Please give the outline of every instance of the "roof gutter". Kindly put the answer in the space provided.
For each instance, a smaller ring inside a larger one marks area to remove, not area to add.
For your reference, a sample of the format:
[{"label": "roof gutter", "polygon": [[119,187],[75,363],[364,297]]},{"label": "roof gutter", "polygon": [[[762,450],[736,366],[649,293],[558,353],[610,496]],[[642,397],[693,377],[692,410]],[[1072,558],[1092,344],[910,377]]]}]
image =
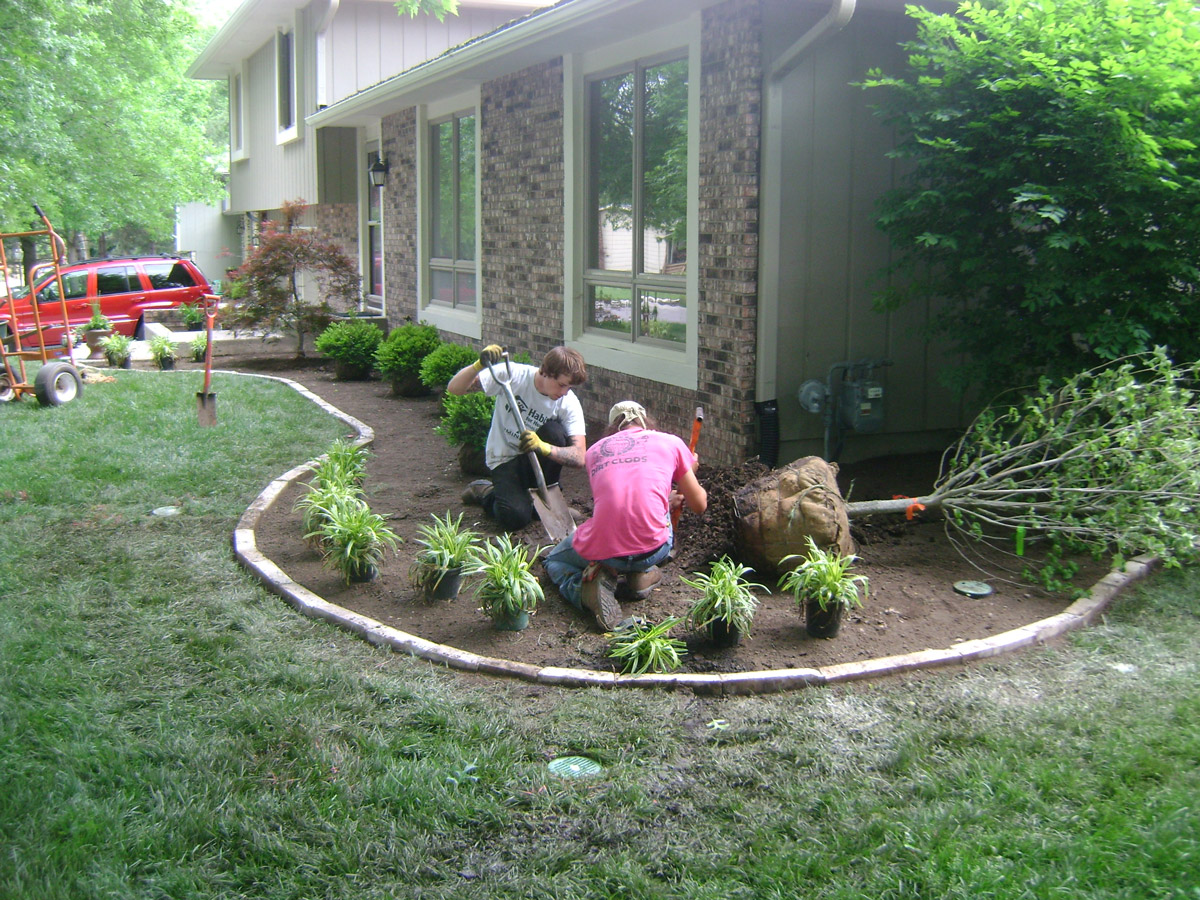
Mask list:
[{"label": "roof gutter", "polygon": [[458,89],[478,71],[486,72],[504,58],[524,50],[536,50],[539,44],[544,44],[547,56],[562,55],[565,49],[554,50],[556,38],[572,30],[638,5],[643,0],[597,0],[597,2],[564,2],[532,12],[527,17],[454,48],[439,56],[336,103],[307,117],[306,124],[315,128],[339,124],[361,117],[378,117],[405,105],[414,105],[438,94],[439,88],[451,83],[458,85]]}]

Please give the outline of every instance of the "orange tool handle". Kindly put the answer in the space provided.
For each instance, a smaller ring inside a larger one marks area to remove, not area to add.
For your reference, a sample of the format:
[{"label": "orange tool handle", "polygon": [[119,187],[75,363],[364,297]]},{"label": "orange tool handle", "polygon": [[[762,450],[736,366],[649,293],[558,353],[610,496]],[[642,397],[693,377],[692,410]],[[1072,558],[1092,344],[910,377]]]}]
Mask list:
[{"label": "orange tool handle", "polygon": [[[689,450],[694,453],[699,437],[704,416],[703,408],[697,406],[689,443]],[[682,506],[671,512],[671,522],[673,530],[677,526],[682,510]]]}]

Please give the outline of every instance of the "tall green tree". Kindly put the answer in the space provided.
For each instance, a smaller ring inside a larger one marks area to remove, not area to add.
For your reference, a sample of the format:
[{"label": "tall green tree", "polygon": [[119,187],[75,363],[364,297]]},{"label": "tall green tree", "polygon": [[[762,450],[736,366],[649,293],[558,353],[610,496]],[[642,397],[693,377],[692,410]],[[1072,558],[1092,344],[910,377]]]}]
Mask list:
[{"label": "tall green tree", "polygon": [[895,260],[879,306],[892,309],[918,296],[940,302],[933,330],[966,355],[953,380],[989,390],[1025,383],[1039,375],[1060,377],[1163,344],[1179,359],[1200,359],[1200,270],[1200,15],[1192,0],[992,0],[963,3],[955,16],[909,8],[919,27],[916,39],[904,45],[908,63],[898,75],[872,70],[863,84],[878,96],[878,111],[898,132],[895,156],[904,162],[905,180],[880,202],[878,222],[893,240]]},{"label": "tall green tree", "polygon": [[37,201],[63,236],[86,235],[93,241],[122,229],[136,228],[155,240],[170,239],[175,205],[192,200],[215,200],[219,195],[216,165],[224,150],[206,130],[214,110],[224,105],[221,88],[185,77],[185,70],[199,50],[202,37],[193,15],[177,0],[113,0],[103,3],[75,0],[0,0],[0,219],[6,231],[27,227],[32,217],[31,203]]}]

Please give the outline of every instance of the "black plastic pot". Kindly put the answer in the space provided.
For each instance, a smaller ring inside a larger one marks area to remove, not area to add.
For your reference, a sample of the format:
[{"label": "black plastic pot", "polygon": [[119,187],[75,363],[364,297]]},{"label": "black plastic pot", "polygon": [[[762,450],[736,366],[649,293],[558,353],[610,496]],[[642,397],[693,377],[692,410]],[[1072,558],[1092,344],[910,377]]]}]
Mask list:
[{"label": "black plastic pot", "polygon": [[841,604],[835,604],[824,610],[817,601],[806,601],[805,608],[806,631],[809,636],[820,638],[832,638],[839,632],[844,608]]},{"label": "black plastic pot", "polygon": [[463,572],[461,567],[445,571],[437,582],[424,585],[424,597],[429,602],[454,600],[458,595],[461,584]]},{"label": "black plastic pot", "polygon": [[369,564],[364,565],[352,570],[348,574],[348,580],[352,583],[365,583],[374,581],[378,578],[379,572],[376,566]]},{"label": "black plastic pot", "polygon": [[742,634],[737,626],[723,619],[714,619],[707,627],[709,640],[717,648],[727,648],[735,646],[740,642]]}]

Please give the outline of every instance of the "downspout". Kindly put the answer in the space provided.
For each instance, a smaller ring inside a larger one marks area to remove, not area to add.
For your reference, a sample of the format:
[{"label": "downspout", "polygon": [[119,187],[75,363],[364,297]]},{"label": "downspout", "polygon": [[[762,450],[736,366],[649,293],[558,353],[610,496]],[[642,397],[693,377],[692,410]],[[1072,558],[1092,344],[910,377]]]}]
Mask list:
[{"label": "downspout", "polygon": [[780,188],[783,183],[783,130],[783,81],[800,63],[807,52],[845,27],[854,15],[857,0],[835,0],[826,15],[807,31],[774,61],[767,72],[763,130],[763,165],[759,196],[763,198],[760,236],[772,236],[772,243],[760,245],[760,304],[758,322],[758,357],[756,396],[763,399],[755,403],[760,422],[760,461],[773,468],[777,465],[780,439],[777,395],[778,333],[780,299],[779,272],[781,223]]}]

